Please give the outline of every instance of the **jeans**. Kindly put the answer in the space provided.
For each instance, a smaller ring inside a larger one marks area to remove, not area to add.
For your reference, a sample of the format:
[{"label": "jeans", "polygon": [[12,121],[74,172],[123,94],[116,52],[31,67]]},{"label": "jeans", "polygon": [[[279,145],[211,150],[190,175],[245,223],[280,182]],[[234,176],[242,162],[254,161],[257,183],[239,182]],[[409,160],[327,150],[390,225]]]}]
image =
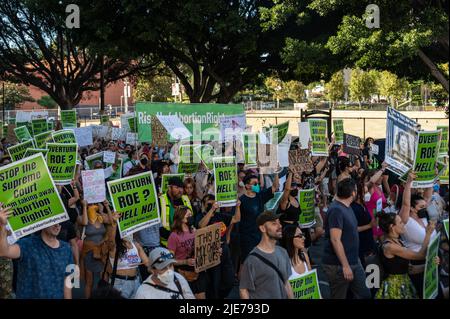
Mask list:
[{"label": "jeans", "polygon": [[327,275],[330,286],[330,299],[345,299],[347,295],[348,287],[351,290],[355,299],[371,299],[371,293],[366,284],[366,276],[365,271],[360,261],[358,261],[358,264],[350,265],[353,273],[353,280],[349,282],[350,281],[345,280],[343,273],[343,267],[340,265],[326,265],[326,264],[322,266],[325,273]]},{"label": "jeans", "polygon": [[116,278],[114,284],[114,288],[121,292],[121,294],[124,298],[129,299],[133,299],[140,285],[140,277],[138,276],[137,275],[135,280],[127,280]]}]

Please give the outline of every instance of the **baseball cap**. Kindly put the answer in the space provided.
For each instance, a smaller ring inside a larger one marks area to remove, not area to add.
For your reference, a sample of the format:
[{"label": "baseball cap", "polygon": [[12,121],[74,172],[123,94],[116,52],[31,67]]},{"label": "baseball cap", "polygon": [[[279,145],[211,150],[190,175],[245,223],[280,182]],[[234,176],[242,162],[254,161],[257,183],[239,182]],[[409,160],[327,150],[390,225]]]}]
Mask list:
[{"label": "baseball cap", "polygon": [[153,249],[149,254],[149,266],[155,268],[159,270],[163,269],[168,266],[175,263],[176,261],[173,254],[168,250],[165,248],[160,247]]},{"label": "baseball cap", "polygon": [[257,217],[256,222],[258,226],[264,225],[266,222],[278,220],[281,215],[282,214],[275,214],[274,212],[270,211],[266,211],[262,213]]},{"label": "baseball cap", "polygon": [[178,177],[171,177],[168,182],[168,185],[171,186],[184,187],[183,181]]}]

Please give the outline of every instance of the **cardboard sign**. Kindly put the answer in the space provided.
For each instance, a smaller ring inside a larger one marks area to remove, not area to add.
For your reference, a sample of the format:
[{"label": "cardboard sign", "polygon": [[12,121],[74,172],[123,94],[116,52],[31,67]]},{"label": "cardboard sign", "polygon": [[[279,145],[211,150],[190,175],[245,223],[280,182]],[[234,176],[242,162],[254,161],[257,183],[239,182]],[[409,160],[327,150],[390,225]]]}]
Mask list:
[{"label": "cardboard sign", "polygon": [[356,136],[349,134],[344,133],[344,152],[348,154],[359,155],[360,155],[361,151],[360,145],[361,143],[361,139],[357,136]]},{"label": "cardboard sign", "polygon": [[157,117],[158,116],[152,116],[151,119],[151,128],[152,140],[156,145],[160,146],[167,145],[168,141],[168,133]]},{"label": "cardboard sign", "polygon": [[195,235],[195,241],[194,245],[195,251],[195,272],[198,273],[213,267],[220,264],[221,232],[221,227],[219,223],[216,223],[209,226],[202,228],[196,230]]}]

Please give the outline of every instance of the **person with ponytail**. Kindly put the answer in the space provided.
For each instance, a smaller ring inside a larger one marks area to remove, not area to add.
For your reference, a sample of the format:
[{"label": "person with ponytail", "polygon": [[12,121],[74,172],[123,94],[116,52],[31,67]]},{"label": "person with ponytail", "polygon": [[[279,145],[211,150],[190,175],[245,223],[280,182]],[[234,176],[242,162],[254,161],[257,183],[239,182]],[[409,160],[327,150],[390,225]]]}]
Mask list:
[{"label": "person with ponytail", "polygon": [[[409,265],[410,261],[419,260],[425,260],[428,245],[435,226],[434,222],[430,222],[427,226],[424,240],[419,251],[406,248],[400,238],[406,231],[404,222],[400,216],[394,213],[387,213],[383,212],[378,215],[380,227],[386,236],[382,246],[382,254],[381,258],[384,270],[387,277],[382,283],[376,295],[375,299],[414,299],[422,297],[417,291],[408,275]],[[439,259],[437,256],[435,262],[439,265]]]}]

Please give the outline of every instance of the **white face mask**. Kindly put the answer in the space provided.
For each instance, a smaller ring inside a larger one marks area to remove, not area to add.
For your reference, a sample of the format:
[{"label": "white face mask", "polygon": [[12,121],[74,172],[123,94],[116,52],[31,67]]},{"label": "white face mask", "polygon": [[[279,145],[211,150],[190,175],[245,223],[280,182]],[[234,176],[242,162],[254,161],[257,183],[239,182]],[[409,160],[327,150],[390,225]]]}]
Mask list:
[{"label": "white face mask", "polygon": [[170,269],[165,272],[157,276],[160,281],[165,285],[167,286],[168,285],[172,282],[174,281],[174,270],[172,269]]},{"label": "white face mask", "polygon": [[368,193],[365,193],[364,197],[364,201],[367,202],[369,202],[371,198],[371,196],[370,192],[366,192]]},{"label": "white face mask", "polygon": [[243,181],[240,181],[239,183],[239,187],[245,187],[245,185]]}]

